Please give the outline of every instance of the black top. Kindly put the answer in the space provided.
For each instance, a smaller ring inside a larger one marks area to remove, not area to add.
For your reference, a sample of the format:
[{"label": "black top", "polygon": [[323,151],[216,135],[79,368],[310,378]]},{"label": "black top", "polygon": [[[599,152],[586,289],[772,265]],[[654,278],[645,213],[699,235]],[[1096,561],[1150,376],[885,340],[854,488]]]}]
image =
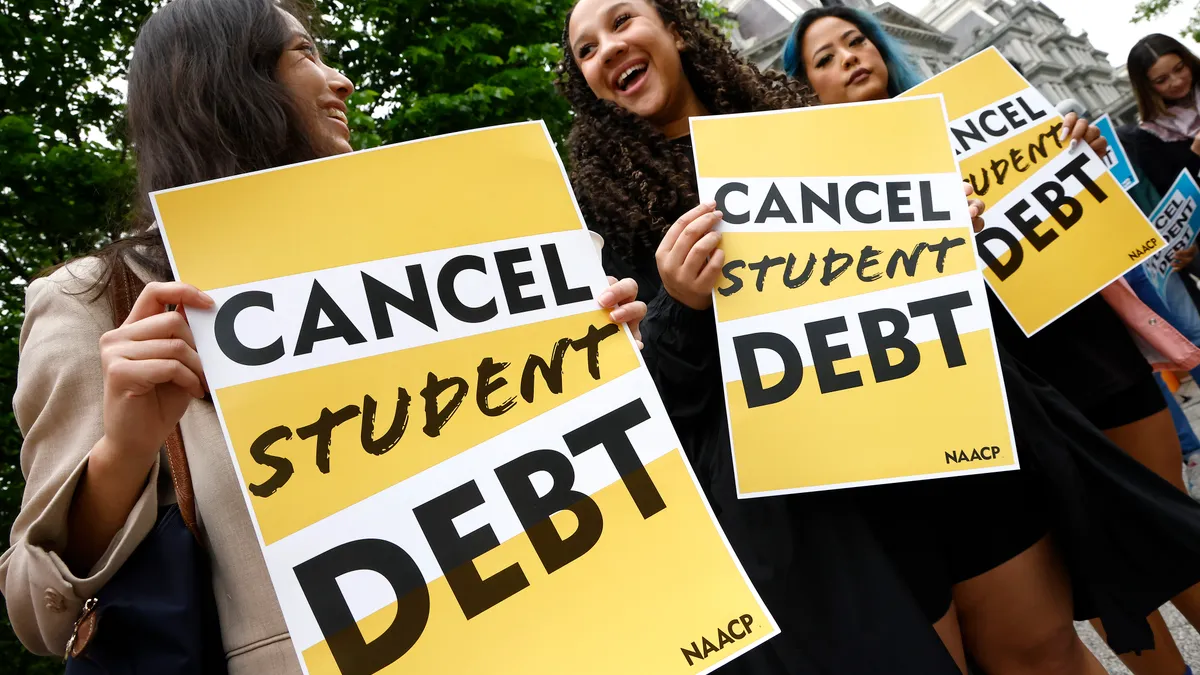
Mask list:
[{"label": "black top", "polygon": [[[851,675],[883,672],[936,674],[957,672],[860,511],[852,490],[741,500],[736,498],[713,310],[697,311],[680,304],[662,290],[651,250],[627,261],[606,256],[611,274],[636,277],[650,308],[642,324],[643,354],[686,453],[741,561],[784,633],[741,661],[746,673],[832,673]],[[1047,517],[1073,580],[1077,619],[1101,617],[1116,651],[1152,648],[1154,641],[1145,617],[1165,601],[1200,581],[1200,506],[1119,449],[1052,388],[1001,350],[1001,363],[1024,476],[1040,485],[1048,506]],[[955,504],[953,508],[978,513],[1003,513],[1000,504]]]},{"label": "black top", "polygon": [[[1104,429],[1118,425],[1101,423],[1092,412],[1108,409],[1113,400],[1119,400],[1125,392],[1145,390],[1144,381],[1152,378],[1152,369],[1136,345],[1123,321],[1098,293],[1090,297],[1032,336],[1027,337],[989,288],[988,294],[997,342],[1012,355],[1055,387],[1075,406]],[[1149,390],[1158,398],[1157,388],[1151,383]]]},{"label": "black top", "polygon": [[1191,150],[1191,141],[1166,142],[1147,130],[1132,126],[1126,126],[1119,129],[1119,138],[1131,161],[1138,166],[1160,195],[1165,195],[1181,172],[1186,169],[1193,177],[1200,176],[1200,156]]}]

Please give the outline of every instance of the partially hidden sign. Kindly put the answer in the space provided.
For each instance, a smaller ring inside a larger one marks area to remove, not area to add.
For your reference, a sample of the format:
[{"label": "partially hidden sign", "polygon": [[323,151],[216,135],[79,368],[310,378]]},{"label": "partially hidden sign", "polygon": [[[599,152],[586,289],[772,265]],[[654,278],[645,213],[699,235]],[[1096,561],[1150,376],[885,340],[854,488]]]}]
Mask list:
[{"label": "partially hidden sign", "polygon": [[632,340],[593,300],[607,283],[545,127],[533,122],[428,139],[153,194],[177,278],[207,291],[218,303],[213,311],[187,313],[291,638],[307,673],[705,673],[778,632],[715,522]]},{"label": "partially hidden sign", "polygon": [[1103,114],[1092,122],[1100,131],[1108,143],[1108,150],[1102,159],[1112,175],[1121,185],[1124,190],[1128,191],[1140,182],[1108,114]]},{"label": "partially hidden sign", "polygon": [[1164,244],[1143,265],[1146,275],[1160,296],[1166,298],[1166,284],[1168,276],[1175,271],[1172,265],[1176,253],[1191,246],[1196,240],[1198,227],[1197,220],[1197,205],[1200,200],[1200,187],[1192,176],[1185,170],[1179,176],[1149,218],[1157,230]]},{"label": "partially hidden sign", "polygon": [[983,279],[977,268],[966,199],[950,147],[940,96],[910,100],[692,119],[692,134],[701,198],[715,200],[722,213],[723,274],[713,294],[739,496],[752,497],[1018,469]]},{"label": "partially hidden sign", "polygon": [[908,91],[904,96],[944,94],[953,144],[962,175],[987,204],[986,229],[975,237],[987,281],[1024,332],[1032,335],[1129,270],[1162,245],[1157,233],[1098,156],[1083,142],[1073,148],[1058,138],[1064,121],[1045,97],[1029,84],[994,48],[989,48]]}]

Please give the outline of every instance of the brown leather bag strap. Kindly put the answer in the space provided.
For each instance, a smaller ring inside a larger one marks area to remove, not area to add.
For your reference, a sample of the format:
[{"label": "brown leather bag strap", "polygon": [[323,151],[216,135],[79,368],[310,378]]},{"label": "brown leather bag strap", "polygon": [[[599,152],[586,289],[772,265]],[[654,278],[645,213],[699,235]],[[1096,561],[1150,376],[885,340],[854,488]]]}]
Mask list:
[{"label": "brown leather bag strap", "polygon": [[[175,428],[168,436],[165,443],[169,468],[181,516],[188,529],[198,541],[202,541],[197,525],[194,495],[189,466],[180,428],[177,424]],[[145,285],[124,262],[115,262],[108,293],[112,308],[114,324],[120,326],[128,317],[132,310],[133,306]]]}]

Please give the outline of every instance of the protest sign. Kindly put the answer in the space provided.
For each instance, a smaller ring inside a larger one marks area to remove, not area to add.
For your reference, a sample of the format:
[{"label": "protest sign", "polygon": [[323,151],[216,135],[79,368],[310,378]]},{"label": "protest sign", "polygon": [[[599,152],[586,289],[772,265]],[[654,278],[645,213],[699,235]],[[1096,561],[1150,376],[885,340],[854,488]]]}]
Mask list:
[{"label": "protest sign", "polygon": [[1188,171],[1184,169],[1152,213],[1150,219],[1158,232],[1163,244],[1143,265],[1147,277],[1159,295],[1165,298],[1167,277],[1174,271],[1172,263],[1177,252],[1187,248],[1195,242],[1197,234],[1196,211],[1197,204],[1200,200],[1200,187]]},{"label": "protest sign", "polygon": [[745,497],[859,486],[1018,468],[982,276],[975,261],[967,203],[951,150],[940,96],[919,99],[692,119],[692,137],[701,198],[715,200],[724,217],[720,227],[725,260],[714,303],[739,495]]},{"label": "protest sign", "polygon": [[1092,122],[1100,131],[1108,143],[1108,150],[1102,159],[1112,175],[1120,184],[1123,189],[1127,191],[1136,186],[1139,182],[1135,172],[1122,145],[1108,114],[1104,114]]},{"label": "protest sign", "polygon": [[196,285],[217,300],[215,310],[187,313],[292,641],[308,673],[705,673],[778,632],[715,522],[630,336],[593,299],[608,284],[543,124],[527,123],[427,139],[153,194],[176,278]]},{"label": "protest sign", "polygon": [[1032,335],[1141,262],[1161,244],[1156,232],[1090,147],[1080,142],[1073,149],[1059,138],[1063,120],[1048,100],[1028,83],[994,48],[987,49],[910,90],[904,96],[944,94],[952,140],[963,177],[987,204],[986,229],[976,236],[977,250],[986,267],[984,275],[996,295],[1027,335]]}]

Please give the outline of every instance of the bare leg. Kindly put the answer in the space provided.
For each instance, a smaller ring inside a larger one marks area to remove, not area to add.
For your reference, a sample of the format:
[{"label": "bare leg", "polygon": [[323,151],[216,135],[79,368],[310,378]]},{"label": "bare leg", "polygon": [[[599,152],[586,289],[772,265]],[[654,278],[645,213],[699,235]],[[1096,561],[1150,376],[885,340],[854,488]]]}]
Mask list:
[{"label": "bare leg", "polygon": [[1103,668],[1078,637],[1073,626],[1073,604],[1069,578],[1047,536],[1022,553],[996,568],[955,586],[954,598],[966,647],[989,675],[1106,675]]},{"label": "bare leg", "polygon": [[959,669],[965,675],[967,671],[966,659],[956,605],[952,602],[946,615],[933,624],[934,629],[951,655]]}]

